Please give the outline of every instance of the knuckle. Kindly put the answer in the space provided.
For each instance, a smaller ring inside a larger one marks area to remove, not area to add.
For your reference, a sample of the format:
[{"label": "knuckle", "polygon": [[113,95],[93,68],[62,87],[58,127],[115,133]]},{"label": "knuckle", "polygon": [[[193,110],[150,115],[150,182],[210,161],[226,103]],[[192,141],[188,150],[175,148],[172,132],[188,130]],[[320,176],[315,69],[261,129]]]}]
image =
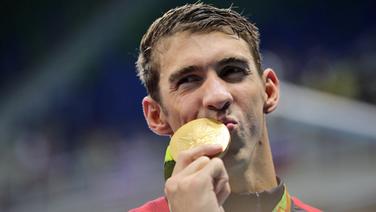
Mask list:
[{"label": "knuckle", "polygon": [[210,162],[210,158],[206,156],[201,156],[197,159],[199,159],[203,162],[206,163]]},{"label": "knuckle", "polygon": [[189,152],[187,151],[184,151],[180,152],[177,158],[177,161],[182,162],[184,162],[188,160],[190,156]]},{"label": "knuckle", "polygon": [[165,184],[165,189],[164,189],[166,194],[168,194],[175,193],[177,189],[177,183],[175,179],[175,178],[172,177],[168,179]]},{"label": "knuckle", "polygon": [[221,159],[217,157],[216,157],[212,159],[211,158],[212,163],[216,164],[214,165],[223,166],[224,168],[224,164],[222,160],[223,159]]}]

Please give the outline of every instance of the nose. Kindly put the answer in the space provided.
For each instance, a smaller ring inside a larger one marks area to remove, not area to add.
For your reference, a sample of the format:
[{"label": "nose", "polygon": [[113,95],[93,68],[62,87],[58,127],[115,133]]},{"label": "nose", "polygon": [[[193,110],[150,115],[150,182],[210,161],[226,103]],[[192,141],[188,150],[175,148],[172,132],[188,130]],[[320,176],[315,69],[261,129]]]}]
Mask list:
[{"label": "nose", "polygon": [[204,90],[203,91],[203,106],[206,108],[210,110],[220,112],[218,111],[223,111],[227,110],[230,105],[232,104],[233,100],[233,98],[225,82],[221,79],[215,74],[208,76],[203,86]]}]

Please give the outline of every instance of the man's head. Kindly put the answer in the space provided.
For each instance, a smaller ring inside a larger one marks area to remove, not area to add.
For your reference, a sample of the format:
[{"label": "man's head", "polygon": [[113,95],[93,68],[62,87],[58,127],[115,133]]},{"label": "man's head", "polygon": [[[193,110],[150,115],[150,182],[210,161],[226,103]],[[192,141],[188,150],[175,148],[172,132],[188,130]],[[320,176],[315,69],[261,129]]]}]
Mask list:
[{"label": "man's head", "polygon": [[170,10],[161,17],[156,20],[149,28],[143,37],[140,46],[140,50],[138,60],[136,65],[139,77],[146,88],[149,96],[161,104],[161,99],[159,91],[160,67],[158,51],[155,49],[162,40],[179,32],[187,31],[193,33],[205,33],[217,31],[236,35],[246,41],[248,45],[256,64],[258,72],[261,74],[261,58],[259,50],[259,33],[257,27],[249,22],[242,16],[230,8],[228,9],[221,9],[201,3],[190,4]]},{"label": "man's head", "polygon": [[265,176],[263,170],[274,170],[264,167],[267,162],[272,168],[272,162],[264,159],[271,157],[264,115],[276,109],[279,97],[279,82],[273,70],[269,69],[261,72],[257,29],[238,14],[228,9],[224,10],[201,4],[194,4],[181,7],[168,12],[161,18],[154,22],[142,40],[138,68],[141,79],[145,81],[149,94],[142,102],[144,115],[150,129],[158,135],[171,135],[184,124],[192,120],[200,118],[211,118],[224,123],[229,130],[231,137],[231,143],[227,152],[223,159],[231,180],[233,180],[231,187],[238,191],[245,188],[239,180],[248,169],[252,175],[256,169],[259,176]]}]

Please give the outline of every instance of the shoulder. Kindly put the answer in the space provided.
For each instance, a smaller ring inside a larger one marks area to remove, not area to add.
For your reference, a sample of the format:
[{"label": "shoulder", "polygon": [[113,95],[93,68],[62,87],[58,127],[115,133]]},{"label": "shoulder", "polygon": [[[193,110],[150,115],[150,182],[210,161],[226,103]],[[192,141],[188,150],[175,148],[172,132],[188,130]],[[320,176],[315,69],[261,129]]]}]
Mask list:
[{"label": "shoulder", "polygon": [[141,206],[137,208],[132,209],[128,212],[169,212],[169,209],[167,201],[165,197],[160,197],[158,198],[148,202]]},{"label": "shoulder", "polygon": [[320,212],[323,210],[318,209],[307,204],[303,202],[297,198],[295,197],[291,197],[292,203],[293,201],[294,209],[298,211],[301,210],[308,212]]}]

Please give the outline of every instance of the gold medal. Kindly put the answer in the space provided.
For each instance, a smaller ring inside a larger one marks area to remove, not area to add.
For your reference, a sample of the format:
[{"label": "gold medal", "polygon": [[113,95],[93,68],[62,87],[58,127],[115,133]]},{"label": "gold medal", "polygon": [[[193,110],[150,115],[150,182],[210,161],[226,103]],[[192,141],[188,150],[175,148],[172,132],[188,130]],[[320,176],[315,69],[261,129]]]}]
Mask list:
[{"label": "gold medal", "polygon": [[222,152],[216,156],[220,157],[224,155],[229,145],[230,141],[230,135],[228,130],[226,126],[222,123],[212,119],[205,118],[201,118],[189,122],[184,125],[178,129],[172,137],[166,151],[164,162],[164,175],[166,180],[170,177],[173,171],[175,164],[175,160],[178,156],[181,151],[193,148],[200,145],[207,144],[218,144],[222,146]]},{"label": "gold medal", "polygon": [[228,130],[226,126],[222,123],[213,119],[204,118],[200,118],[189,122],[184,125],[178,129],[172,137],[170,141],[169,147],[171,156],[175,160],[178,156],[181,151],[193,148],[200,145],[207,144],[218,144],[222,146],[222,153],[226,150],[229,144],[230,140],[230,135]]}]

